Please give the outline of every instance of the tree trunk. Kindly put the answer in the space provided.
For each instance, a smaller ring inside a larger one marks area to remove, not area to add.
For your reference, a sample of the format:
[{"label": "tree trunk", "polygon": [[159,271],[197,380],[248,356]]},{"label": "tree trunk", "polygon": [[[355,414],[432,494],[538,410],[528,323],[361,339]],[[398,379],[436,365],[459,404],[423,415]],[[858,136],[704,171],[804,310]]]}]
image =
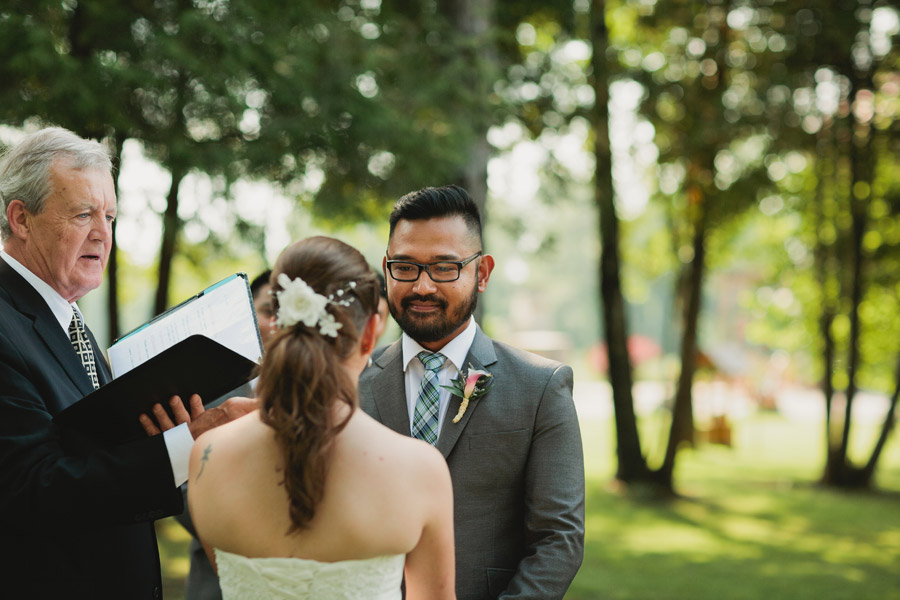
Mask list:
[{"label": "tree trunk", "polygon": [[487,192],[487,165],[490,154],[490,149],[487,139],[487,131],[490,124],[487,115],[487,100],[491,92],[489,83],[494,80],[486,76],[489,72],[497,71],[498,59],[493,43],[492,34],[495,8],[495,0],[443,0],[440,4],[442,13],[446,16],[458,33],[460,51],[468,55],[472,66],[468,80],[462,83],[472,90],[477,105],[483,107],[467,118],[479,120],[475,125],[475,135],[469,149],[466,162],[461,168],[457,177],[459,184],[467,190],[478,205],[484,217]]},{"label": "tree trunk", "polygon": [[592,7],[592,80],[595,97],[593,126],[595,139],[595,200],[598,210],[601,248],[599,276],[604,328],[615,417],[617,441],[617,479],[627,483],[647,480],[649,473],[641,448],[634,410],[632,372],[627,349],[626,313],[619,272],[620,259],[618,248],[618,220],[615,208],[611,171],[611,155],[608,124],[608,82],[606,76],[608,69],[605,58],[608,45],[608,34],[605,24],[605,1],[595,0]]},{"label": "tree trunk", "polygon": [[[485,226],[489,216],[487,212],[487,166],[490,155],[490,148],[487,138],[489,123],[487,100],[491,92],[489,83],[495,79],[484,76],[486,71],[497,71],[498,59],[492,39],[492,29],[494,20],[495,0],[444,0],[440,3],[441,11],[452,23],[462,42],[463,51],[471,55],[472,70],[468,81],[461,83],[472,89],[482,109],[474,111],[465,118],[482,120],[475,127],[475,135],[467,153],[467,161],[461,168],[457,178],[459,185],[466,189],[478,206]],[[475,319],[480,323],[484,308],[482,302],[476,306]]]},{"label": "tree trunk", "polygon": [[889,436],[895,425],[896,408],[900,397],[900,352],[896,360],[895,377],[895,389],[891,397],[888,411],[882,426],[880,434],[872,453],[868,461],[861,471],[860,476],[861,480],[865,482],[866,487],[869,487],[878,461]]},{"label": "tree trunk", "polygon": [[[847,369],[848,382],[845,394],[844,420],[839,444],[828,448],[828,462],[823,482],[832,486],[844,488],[866,488],[870,481],[864,474],[864,470],[851,464],[848,456],[849,440],[852,421],[852,408],[857,389],[856,376],[860,358],[859,351],[861,328],[859,309],[864,295],[864,260],[863,241],[867,224],[867,207],[871,196],[873,173],[873,155],[870,150],[872,126],[870,122],[858,121],[851,115],[851,137],[849,147],[851,173],[850,177],[849,198],[851,218],[849,279],[849,314],[850,328],[848,344]],[[873,82],[869,73],[857,73],[845,64],[844,73],[855,73],[853,90],[856,98],[872,90]]]},{"label": "tree trunk", "polygon": [[694,430],[692,404],[692,388],[696,364],[697,348],[697,328],[702,300],[702,287],[705,268],[705,244],[707,220],[706,199],[697,188],[693,188],[692,194],[696,195],[696,203],[692,202],[698,211],[694,226],[693,239],[693,257],[689,265],[687,285],[687,297],[684,305],[683,326],[681,350],[681,369],[673,407],[671,428],[665,456],[658,475],[661,482],[671,486],[677,449],[684,443],[693,443]]},{"label": "tree trunk", "polygon": [[836,313],[836,299],[831,297],[829,290],[829,265],[834,261],[833,244],[827,245],[822,241],[820,233],[825,225],[825,204],[827,200],[823,190],[836,188],[835,168],[836,160],[833,131],[831,124],[827,124],[820,131],[817,143],[820,158],[816,165],[818,183],[814,199],[815,222],[817,242],[814,251],[816,275],[821,293],[821,311],[819,319],[819,325],[823,346],[822,350],[823,370],[821,386],[825,404],[825,435],[826,461],[823,482],[831,479],[831,472],[836,468],[837,456],[832,450],[834,446],[832,430],[833,426],[832,416],[834,393],[833,383],[835,360],[835,342],[831,330]]},{"label": "tree trunk", "polygon": [[167,200],[167,206],[163,221],[163,234],[160,252],[158,275],[158,284],[154,307],[154,316],[162,313],[168,306],[168,302],[171,274],[171,268],[176,246],[177,238],[180,228],[180,220],[178,216],[178,208],[179,202],[178,193],[180,184],[186,172],[177,168],[172,170],[172,178]]},{"label": "tree trunk", "polygon": [[851,410],[856,391],[856,376],[859,360],[860,316],[859,309],[863,294],[863,238],[865,234],[867,205],[870,192],[866,192],[864,196],[856,191],[865,187],[871,191],[871,155],[868,149],[870,126],[858,123],[855,128],[851,150],[852,179],[850,200],[852,221],[851,246],[850,333],[848,356],[848,384],[846,392],[845,418],[839,451],[841,457],[846,460],[851,422]]}]

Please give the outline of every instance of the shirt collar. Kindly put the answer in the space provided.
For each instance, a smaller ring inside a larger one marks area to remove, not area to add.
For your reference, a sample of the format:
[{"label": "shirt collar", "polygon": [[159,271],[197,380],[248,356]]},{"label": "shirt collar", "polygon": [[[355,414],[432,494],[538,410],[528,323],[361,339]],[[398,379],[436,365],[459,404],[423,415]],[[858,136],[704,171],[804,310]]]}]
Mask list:
[{"label": "shirt collar", "polygon": [[67,331],[73,316],[73,311],[79,311],[76,304],[68,302],[48,284],[33,273],[18,261],[0,248],[0,256],[7,264],[27,281],[44,300],[63,329]]},{"label": "shirt collar", "polygon": [[[478,328],[473,317],[470,317],[468,326],[459,334],[438,351],[455,365],[457,371],[461,371],[466,357],[473,342]],[[410,361],[423,351],[429,352],[404,332],[401,336],[402,342],[404,373],[408,368]]]}]

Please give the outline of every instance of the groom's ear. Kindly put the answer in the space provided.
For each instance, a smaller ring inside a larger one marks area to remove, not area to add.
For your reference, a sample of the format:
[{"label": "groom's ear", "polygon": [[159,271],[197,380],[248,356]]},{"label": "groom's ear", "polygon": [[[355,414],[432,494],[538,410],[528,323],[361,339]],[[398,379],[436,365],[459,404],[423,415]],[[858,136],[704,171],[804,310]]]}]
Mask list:
[{"label": "groom's ear", "polygon": [[479,258],[477,291],[482,294],[486,289],[491,273],[493,270],[495,265],[493,257],[488,254],[486,254]]}]

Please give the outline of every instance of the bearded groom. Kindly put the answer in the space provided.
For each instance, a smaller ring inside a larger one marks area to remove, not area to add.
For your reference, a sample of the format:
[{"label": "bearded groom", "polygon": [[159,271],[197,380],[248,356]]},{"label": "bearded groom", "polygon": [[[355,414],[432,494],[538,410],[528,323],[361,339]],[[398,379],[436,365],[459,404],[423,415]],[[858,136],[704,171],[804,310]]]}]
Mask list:
[{"label": "bearded groom", "polygon": [[[389,244],[383,264],[390,310],[403,331],[401,340],[373,354],[373,364],[361,375],[359,391],[362,409],[395,431],[430,441],[442,452],[449,466],[453,483],[457,577],[456,588],[459,600],[480,600],[489,598],[549,600],[563,597],[582,562],[584,537],[584,474],[581,436],[572,398],[572,368],[488,339],[472,318],[479,294],[485,292],[494,264],[493,257],[483,251],[480,211],[465,190],[454,185],[411,192],[396,203],[390,218]],[[472,397],[461,411],[464,400],[442,387],[472,369],[490,373],[489,391]]]}]

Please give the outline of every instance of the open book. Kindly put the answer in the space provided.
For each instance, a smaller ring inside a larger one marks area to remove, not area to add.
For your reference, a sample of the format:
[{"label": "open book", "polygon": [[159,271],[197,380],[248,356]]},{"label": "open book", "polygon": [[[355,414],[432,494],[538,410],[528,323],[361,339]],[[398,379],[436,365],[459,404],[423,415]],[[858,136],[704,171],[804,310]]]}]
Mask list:
[{"label": "open book", "polygon": [[137,420],[140,413],[148,413],[157,401],[167,408],[170,396],[179,395],[187,407],[191,395],[197,393],[207,404],[250,380],[262,355],[262,344],[246,274],[238,273],[213,285],[120,338],[108,349],[108,356],[114,379],[57,415],[53,420],[62,426],[73,427],[94,438],[111,443],[120,443],[146,435]]}]

